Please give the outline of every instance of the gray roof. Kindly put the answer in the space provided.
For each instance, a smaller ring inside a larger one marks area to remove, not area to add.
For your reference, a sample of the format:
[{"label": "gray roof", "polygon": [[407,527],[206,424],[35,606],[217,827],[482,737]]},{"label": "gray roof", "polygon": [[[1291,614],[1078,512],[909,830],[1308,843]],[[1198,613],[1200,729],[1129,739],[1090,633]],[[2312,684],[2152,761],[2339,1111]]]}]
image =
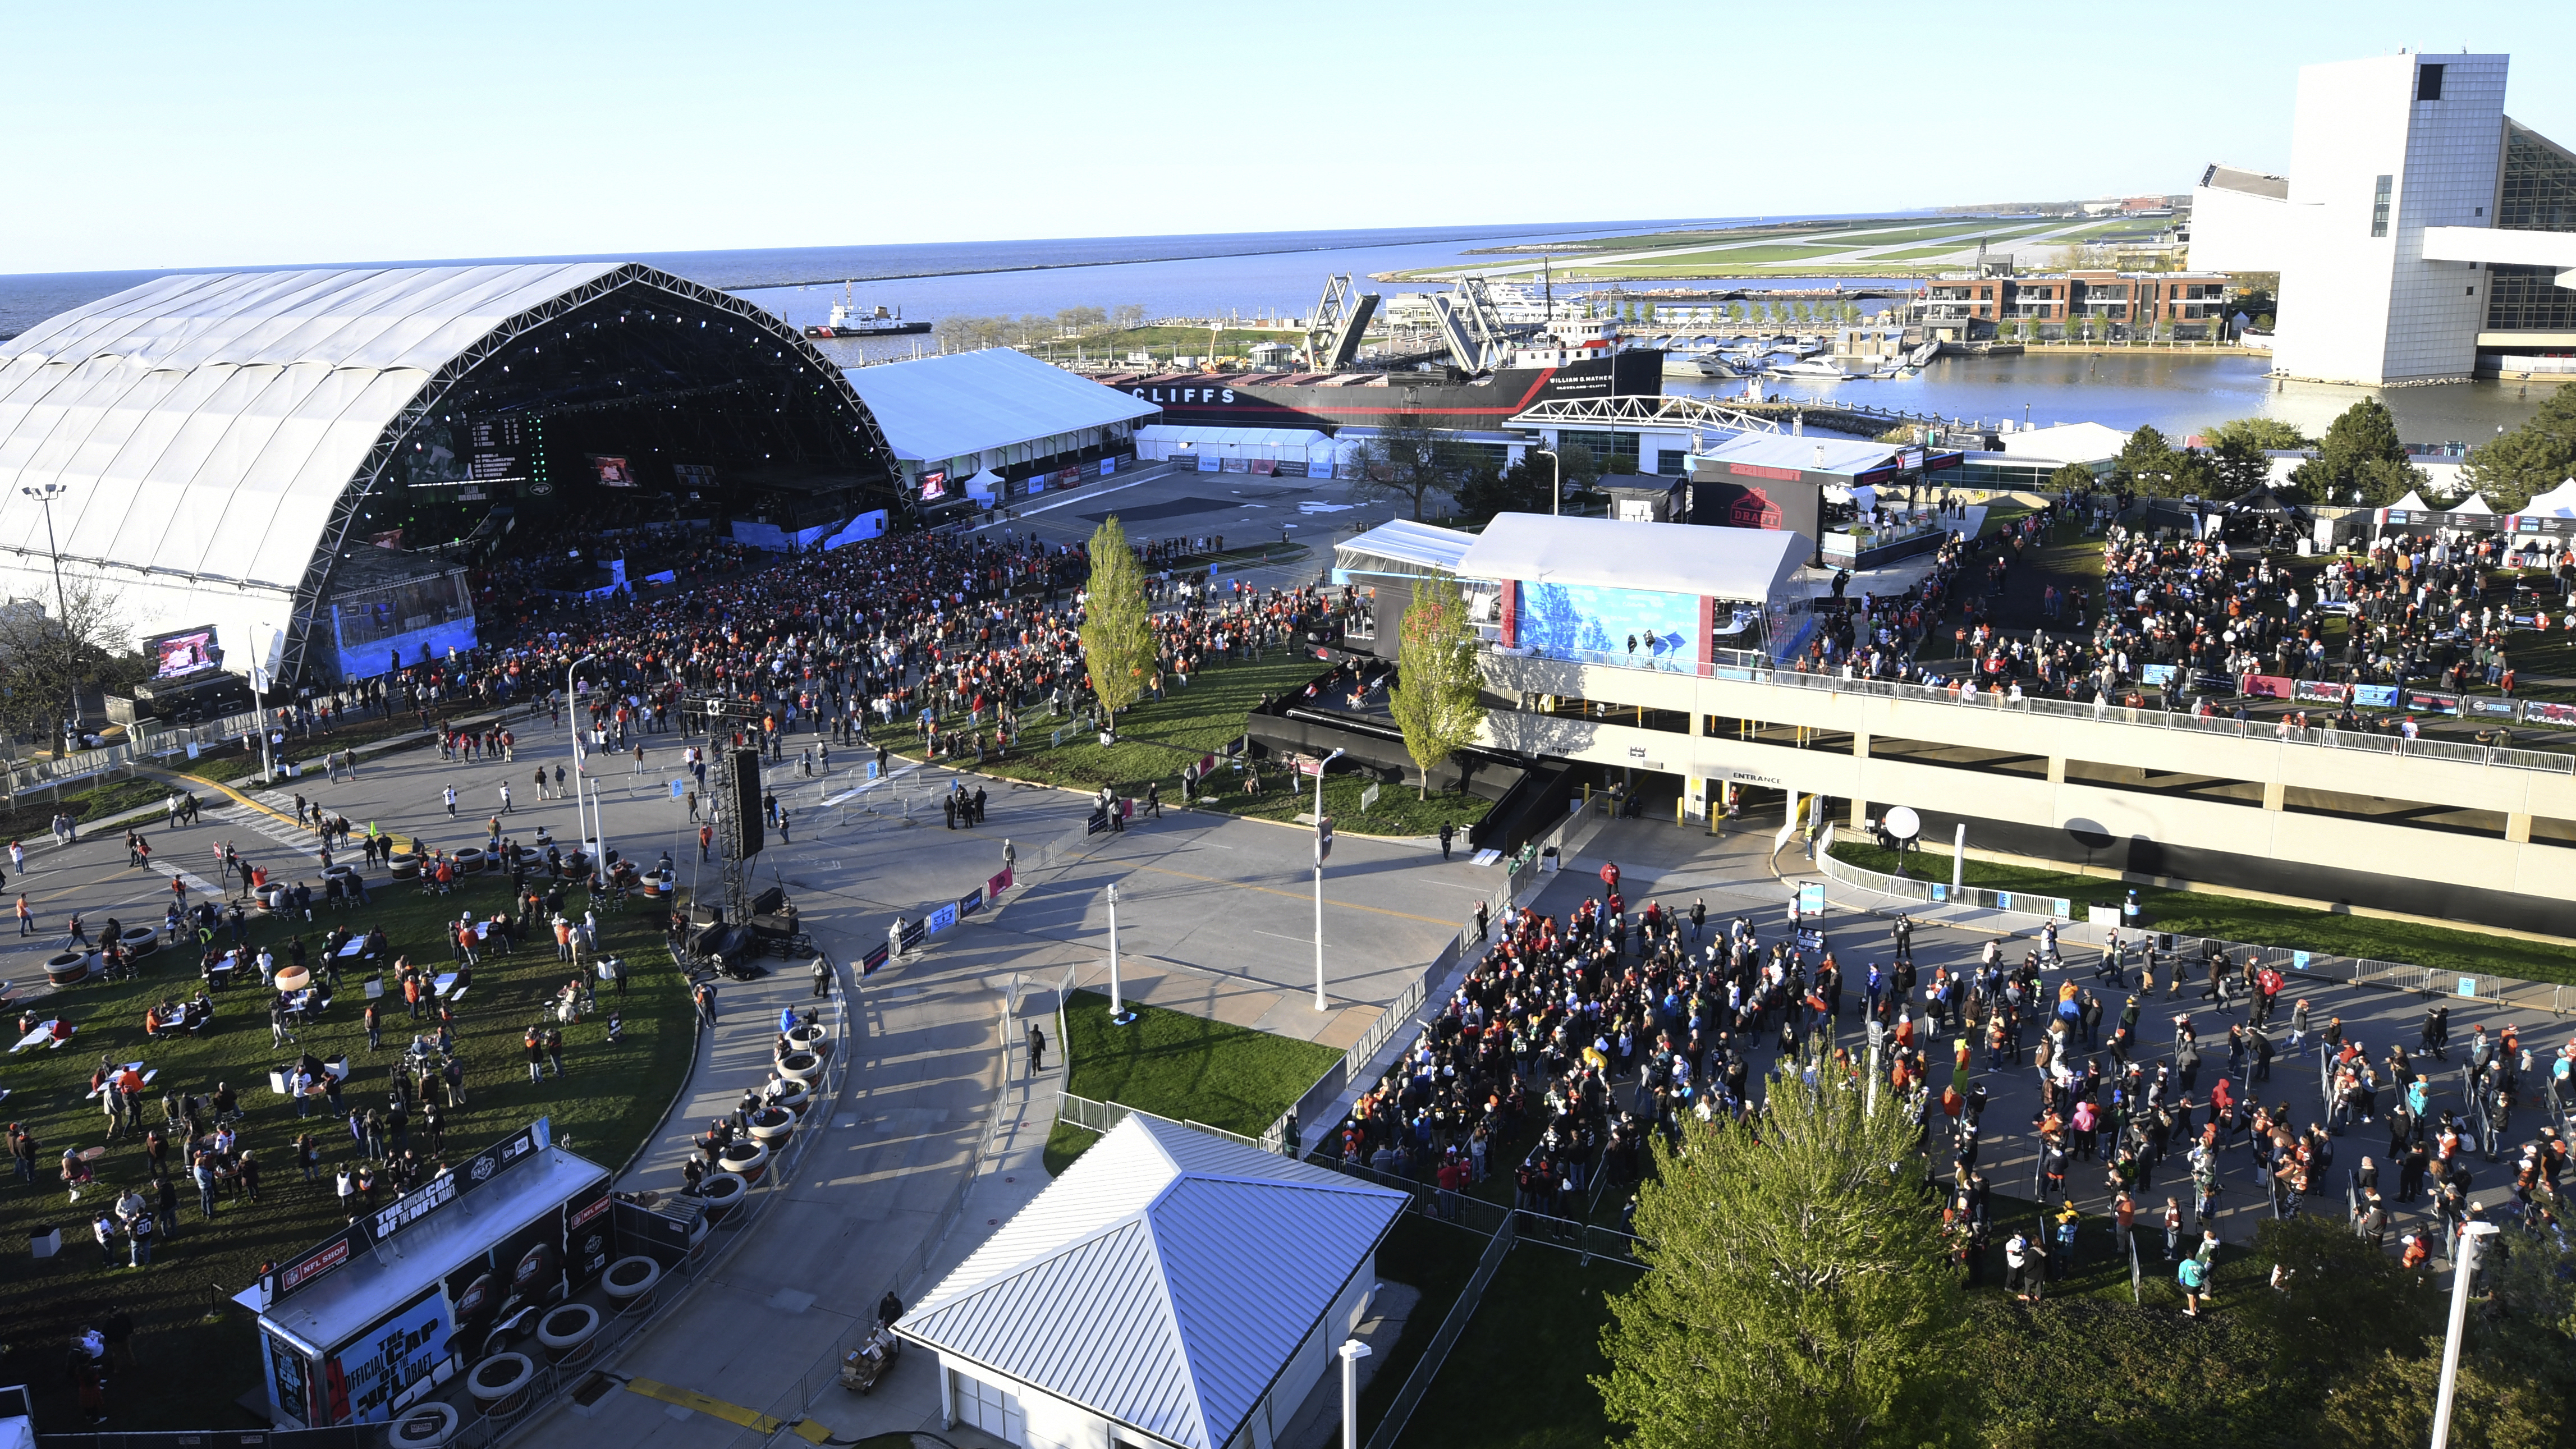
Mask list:
[{"label": "gray roof", "polygon": [[1736,600],[1761,600],[1786,593],[1812,547],[1804,535],[1787,531],[1506,513],[1495,516],[1461,561],[1460,573],[1469,578],[1537,584],[1585,585],[1697,595]]},{"label": "gray roof", "polygon": [[897,457],[911,460],[941,460],[1160,414],[1158,406],[1009,348],[996,348],[844,369],[846,379],[876,417]]},{"label": "gray roof", "polygon": [[2290,184],[2287,178],[2213,163],[2205,169],[2201,186],[2232,191],[2277,200],[2286,200]]},{"label": "gray roof", "polygon": [[1402,1211],[1407,1196],[1139,1113],[1123,1121],[965,1261],[900,1321],[903,1336],[1030,1386],[1181,1449],[1214,1449],[1228,1443]]},{"label": "gray roof", "polygon": [[1456,575],[1475,535],[1398,518],[1336,544],[1337,568],[1416,573],[1443,572]]}]

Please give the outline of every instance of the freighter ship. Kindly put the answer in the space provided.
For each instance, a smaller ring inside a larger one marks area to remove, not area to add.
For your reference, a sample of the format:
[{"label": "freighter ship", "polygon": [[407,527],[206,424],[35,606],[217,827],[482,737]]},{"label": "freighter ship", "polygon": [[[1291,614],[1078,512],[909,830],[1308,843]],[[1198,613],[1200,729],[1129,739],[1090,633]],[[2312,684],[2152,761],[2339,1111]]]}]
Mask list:
[{"label": "freighter ship", "polygon": [[1498,353],[1496,366],[1480,371],[1445,364],[1428,370],[1341,370],[1325,372],[1128,372],[1094,376],[1096,380],[1162,408],[1164,422],[1185,425],[1312,428],[1329,432],[1346,427],[1383,427],[1402,421],[1442,430],[1495,431],[1517,414],[1548,400],[1661,394],[1664,355],[1660,349],[1624,346],[1613,319],[1559,321],[1540,335]]}]

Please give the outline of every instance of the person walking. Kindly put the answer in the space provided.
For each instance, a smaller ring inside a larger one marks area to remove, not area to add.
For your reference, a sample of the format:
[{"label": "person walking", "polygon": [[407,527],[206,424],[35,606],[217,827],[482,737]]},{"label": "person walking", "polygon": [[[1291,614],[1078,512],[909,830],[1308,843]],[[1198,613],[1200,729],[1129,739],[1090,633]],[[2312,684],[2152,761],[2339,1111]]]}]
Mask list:
[{"label": "person walking", "polygon": [[828,997],[833,976],[831,965],[826,957],[818,955],[811,962],[812,998]]},{"label": "person walking", "polygon": [[1454,823],[1444,822],[1437,835],[1443,861],[1451,860],[1453,842],[1455,835]]},{"label": "person walking", "polygon": [[511,788],[506,780],[500,784],[498,792],[503,813],[514,813],[514,806]]},{"label": "person walking", "polygon": [[532,1025],[524,1033],[523,1050],[530,1083],[535,1084],[542,1083],[544,1058],[543,1033],[539,1027]]},{"label": "person walking", "polygon": [[442,797],[447,815],[452,819],[457,816],[458,793],[452,784],[442,787]]},{"label": "person walking", "polygon": [[1027,1035],[1027,1071],[1032,1078],[1042,1071],[1042,1061],[1047,1042],[1039,1024],[1033,1020],[1029,1025]]}]

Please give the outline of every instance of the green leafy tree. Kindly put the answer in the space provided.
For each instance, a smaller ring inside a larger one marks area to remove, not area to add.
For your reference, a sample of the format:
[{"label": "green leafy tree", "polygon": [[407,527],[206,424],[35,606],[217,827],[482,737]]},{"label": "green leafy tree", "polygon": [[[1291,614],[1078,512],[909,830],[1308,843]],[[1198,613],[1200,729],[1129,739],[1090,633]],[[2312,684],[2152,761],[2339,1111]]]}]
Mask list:
[{"label": "green leafy tree", "polygon": [[2471,484],[2484,493],[2500,511],[2513,512],[2537,493],[2546,492],[2576,473],[2576,384],[2561,384],[2523,425],[2474,449],[2462,471]]},{"label": "green leafy tree", "polygon": [[1389,710],[1420,773],[1419,798],[1427,798],[1428,773],[1474,740],[1487,715],[1481,700],[1483,677],[1477,656],[1477,638],[1456,580],[1443,572],[1418,579],[1400,625],[1397,683],[1389,690]]},{"label": "green leafy tree", "polygon": [[1404,413],[1363,446],[1360,472],[1349,489],[1357,497],[1392,500],[1410,505],[1415,521],[1423,520],[1427,503],[1435,493],[1454,492],[1475,469],[1469,453],[1452,435],[1424,424],[1419,414]]},{"label": "green leafy tree", "polygon": [[2426,474],[2412,465],[2399,439],[2391,412],[2376,399],[2364,398],[2335,419],[2318,445],[2319,456],[2297,467],[2290,479],[2310,497],[2326,503],[2352,503],[2356,490],[2363,504],[2386,505],[2426,481]]},{"label": "green leafy tree", "polygon": [[1500,471],[1488,467],[1472,471],[1460,484],[1455,495],[1459,513],[1467,522],[1482,523],[1503,512],[1547,513],[1551,510],[1553,481],[1546,461],[1528,456]]},{"label": "green leafy tree", "polygon": [[2162,433],[2151,425],[2142,425],[2132,433],[2113,463],[2113,477],[2116,482],[2145,493],[2179,496],[2170,479],[2177,466],[2176,452]]},{"label": "green leafy tree", "polygon": [[1080,635],[1092,687],[1114,726],[1116,713],[1133,703],[1144,690],[1155,655],[1144,571],[1116,515],[1100,523],[1089,541],[1090,570]]},{"label": "green leafy tree", "polygon": [[1649,1272],[1631,1290],[1610,1300],[1615,1321],[1602,1334],[1609,1374],[1594,1379],[1609,1418],[1629,1426],[1631,1449],[1866,1449],[1931,1441],[1952,1399],[1962,1322],[1960,1289],[1943,1260],[1915,1130],[1892,1092],[1880,1092],[1874,1103],[1829,1072],[1821,1091],[1790,1075],[1772,1077],[1760,1131],[1685,1117],[1678,1150],[1656,1138],[1657,1172],[1640,1191],[1636,1222]]}]

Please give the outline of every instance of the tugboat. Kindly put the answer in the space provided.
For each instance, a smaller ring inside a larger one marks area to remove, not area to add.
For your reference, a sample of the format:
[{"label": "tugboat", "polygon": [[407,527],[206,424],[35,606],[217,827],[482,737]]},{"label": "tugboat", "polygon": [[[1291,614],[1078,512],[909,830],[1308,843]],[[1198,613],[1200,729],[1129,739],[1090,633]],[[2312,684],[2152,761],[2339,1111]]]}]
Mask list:
[{"label": "tugboat", "polygon": [[881,305],[866,313],[853,305],[849,298],[852,283],[845,281],[845,299],[833,305],[824,324],[808,324],[803,330],[808,339],[844,339],[929,333],[933,329],[929,322],[907,322]]}]

